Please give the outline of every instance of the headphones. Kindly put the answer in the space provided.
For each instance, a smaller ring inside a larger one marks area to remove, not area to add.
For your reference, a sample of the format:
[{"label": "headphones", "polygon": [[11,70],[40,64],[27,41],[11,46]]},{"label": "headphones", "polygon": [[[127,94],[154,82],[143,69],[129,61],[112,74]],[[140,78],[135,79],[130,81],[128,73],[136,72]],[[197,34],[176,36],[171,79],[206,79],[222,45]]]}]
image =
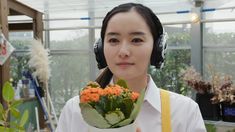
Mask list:
[{"label": "headphones", "polygon": [[[166,42],[167,38],[168,37],[166,32],[165,32],[163,27],[162,26],[163,32],[159,37],[154,43],[152,52],[151,57],[150,64],[154,66],[159,69],[163,68],[165,57],[167,46]],[[96,58],[98,68],[101,69],[107,67],[107,65],[104,54],[104,48],[101,37],[95,42],[94,47],[94,51]]]}]

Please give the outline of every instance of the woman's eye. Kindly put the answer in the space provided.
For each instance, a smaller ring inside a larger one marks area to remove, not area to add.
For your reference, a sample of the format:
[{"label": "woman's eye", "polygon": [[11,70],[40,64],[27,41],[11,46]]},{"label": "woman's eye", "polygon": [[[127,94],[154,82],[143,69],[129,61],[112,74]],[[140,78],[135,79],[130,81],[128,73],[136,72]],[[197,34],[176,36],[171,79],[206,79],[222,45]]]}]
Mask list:
[{"label": "woman's eye", "polygon": [[132,39],[133,44],[134,43],[138,43],[143,42],[143,40],[139,38],[136,38]]},{"label": "woman's eye", "polygon": [[107,41],[110,43],[115,43],[119,42],[119,40],[115,38],[112,38]]}]

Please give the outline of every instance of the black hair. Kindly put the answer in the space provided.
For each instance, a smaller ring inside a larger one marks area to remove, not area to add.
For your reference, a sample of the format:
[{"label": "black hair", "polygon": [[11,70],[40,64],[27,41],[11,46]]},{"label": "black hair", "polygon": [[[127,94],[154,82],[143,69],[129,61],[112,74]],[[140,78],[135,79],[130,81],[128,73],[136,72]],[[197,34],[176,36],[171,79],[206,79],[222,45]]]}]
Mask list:
[{"label": "black hair", "polygon": [[[103,45],[104,43],[105,35],[107,26],[109,21],[115,14],[123,12],[127,12],[133,9],[142,16],[149,27],[150,30],[153,37],[153,42],[155,43],[163,32],[163,29],[160,21],[151,9],[141,4],[135,3],[125,3],[127,4],[122,4],[113,8],[112,10],[107,13],[103,20],[102,26],[101,29],[101,38]],[[109,84],[110,81],[113,75],[109,68],[107,67],[103,72],[96,80],[101,86],[102,87],[104,87]],[[155,46],[157,45],[152,45]]]}]

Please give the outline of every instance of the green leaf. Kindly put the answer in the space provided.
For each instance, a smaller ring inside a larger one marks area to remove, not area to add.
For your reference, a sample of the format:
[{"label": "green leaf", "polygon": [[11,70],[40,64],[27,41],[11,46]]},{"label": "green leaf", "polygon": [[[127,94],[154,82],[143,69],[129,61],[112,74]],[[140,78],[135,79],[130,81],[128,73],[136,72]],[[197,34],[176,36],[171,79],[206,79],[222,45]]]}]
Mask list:
[{"label": "green leaf", "polygon": [[4,125],[4,121],[2,120],[0,120],[0,126],[3,126]]},{"label": "green leaf", "polygon": [[19,126],[22,127],[24,126],[28,119],[29,115],[29,114],[28,110],[25,110],[20,121]]},{"label": "green leaf", "polygon": [[116,84],[125,88],[128,88],[126,81],[122,79],[119,79]]},{"label": "green leaf", "polygon": [[12,115],[16,118],[19,118],[20,117],[20,113],[18,109],[14,108],[10,108],[10,111]]},{"label": "green leaf", "polygon": [[113,125],[123,120],[124,118],[125,120],[125,117],[123,113],[119,110],[115,110],[117,111],[108,112],[110,113],[105,114],[105,118],[109,123],[109,124]]},{"label": "green leaf", "polygon": [[0,121],[2,118],[2,116],[4,109],[1,103],[0,104]]},{"label": "green leaf", "polygon": [[9,128],[6,128],[2,126],[0,126],[0,132],[10,132]]},{"label": "green leaf", "polygon": [[103,116],[105,114],[102,108],[103,107],[98,104],[97,103],[94,107],[97,111],[99,113]]},{"label": "green leaf", "polygon": [[122,121],[117,124],[116,124],[113,126],[111,127],[120,127],[125,126],[129,124],[134,120],[129,118],[127,119],[126,119]]},{"label": "green leaf", "polygon": [[18,127],[19,132],[25,132],[25,128],[20,126],[21,127]]},{"label": "green leaf", "polygon": [[11,87],[11,83],[8,82],[7,81],[4,85],[2,93],[4,94],[2,95],[4,100],[8,102],[12,101],[14,98],[14,90],[12,86]]},{"label": "green leaf", "polygon": [[103,116],[96,111],[92,106],[86,103],[79,103],[79,105],[81,109],[81,111],[83,118],[89,125],[100,128],[109,128],[111,125],[105,120]]},{"label": "green leaf", "polygon": [[21,100],[14,100],[11,105],[12,108],[17,106],[21,104],[22,103],[24,102]]},{"label": "green leaf", "polygon": [[144,100],[145,93],[145,89],[143,89],[140,94],[140,96],[139,96],[137,101],[134,105],[134,108],[132,112],[131,113],[130,118],[134,120],[134,118],[135,120],[140,110],[142,104]]},{"label": "green leaf", "polygon": [[134,106],[134,101],[133,103],[132,99],[126,98],[124,99],[123,100],[123,101],[120,106],[121,110],[121,112],[122,110],[126,118],[130,118],[129,117],[132,111]]},{"label": "green leaf", "polygon": [[19,132],[26,132],[24,128],[20,127],[22,128],[19,128]]},{"label": "green leaf", "polygon": [[0,113],[2,113],[4,109],[1,103],[0,104]]},{"label": "green leaf", "polygon": [[17,129],[13,128],[9,128],[9,132],[14,132],[19,131]]},{"label": "green leaf", "polygon": [[18,128],[19,126],[19,124],[13,121],[14,122],[10,122],[11,129],[12,128]]}]

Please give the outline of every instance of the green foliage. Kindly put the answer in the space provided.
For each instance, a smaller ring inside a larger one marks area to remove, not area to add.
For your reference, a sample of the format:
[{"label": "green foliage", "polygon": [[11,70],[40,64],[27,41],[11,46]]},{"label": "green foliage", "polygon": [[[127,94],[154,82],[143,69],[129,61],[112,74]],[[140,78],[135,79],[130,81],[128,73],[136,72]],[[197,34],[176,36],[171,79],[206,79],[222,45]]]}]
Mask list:
[{"label": "green foliage", "polygon": [[126,81],[121,79],[117,81],[117,85],[121,86],[125,88],[128,88],[127,85]]},{"label": "green foliage", "polygon": [[2,92],[4,94],[2,95],[4,100],[8,102],[11,102],[14,98],[14,90],[10,83],[8,82],[7,81],[4,85]]},{"label": "green foliage", "polygon": [[109,128],[111,125],[106,121],[104,117],[100,114],[90,105],[86,103],[79,103],[80,109],[81,107],[81,112],[84,120],[90,125],[93,126],[100,128]]},{"label": "green foliage", "polygon": [[17,86],[16,85],[18,81],[18,80],[22,79],[22,71],[25,69],[29,69],[27,64],[29,59],[29,55],[27,55],[28,50],[31,44],[31,40],[17,39],[12,39],[14,40],[10,40],[10,42],[14,47],[16,50],[20,50],[24,52],[13,52],[12,56],[11,54],[10,65],[10,71],[11,77],[13,80],[13,86]]},{"label": "green foliage", "polygon": [[28,119],[29,114],[27,110],[25,111],[24,112],[21,119],[19,123],[19,126],[22,127],[24,126]]},{"label": "green foliage", "polygon": [[30,45],[31,45],[31,40],[16,39],[12,40],[10,40],[10,42],[14,47],[15,48],[19,50],[28,50]]},{"label": "green foliage", "polygon": [[115,124],[123,120],[124,118],[125,120],[125,117],[123,113],[121,112],[123,111],[117,110],[109,112],[106,114],[105,113],[105,118],[108,122],[110,124]]},{"label": "green foliage", "polygon": [[127,98],[125,99],[121,102],[121,103],[119,107],[120,107],[121,111],[123,111],[124,114],[126,118],[129,118],[131,113],[134,106],[134,104],[132,100],[132,99]]},{"label": "green foliage", "polygon": [[216,127],[212,124],[206,124],[206,128],[207,132],[216,132]]},{"label": "green foliage", "polygon": [[234,129],[229,132],[235,132],[235,129]]},{"label": "green foliage", "polygon": [[168,37],[167,44],[170,46],[188,46],[189,43],[191,38],[190,34],[186,32],[181,33],[181,32],[179,33],[169,34],[169,39]]},{"label": "green foliage", "polygon": [[[3,96],[4,101],[5,99],[6,104],[6,108],[5,110],[2,104],[0,104],[0,122],[1,126],[0,127],[0,131],[8,132],[23,131],[24,131],[24,126],[28,119],[28,116],[29,114],[27,110],[25,111],[24,112],[21,118],[20,117],[20,113],[18,109],[16,107],[22,103],[22,101],[20,101],[14,100],[14,90],[11,84],[12,83],[6,82],[2,90]],[[9,115],[14,117],[17,119],[14,121],[8,121],[8,117]]]},{"label": "green foliage", "polygon": [[135,119],[137,116],[140,110],[142,104],[144,100],[145,93],[145,89],[143,89],[140,94],[140,96],[139,96],[137,101],[135,105],[134,103],[134,108],[130,116],[131,119]]},{"label": "green foliage", "polygon": [[185,85],[181,79],[180,81],[181,76],[180,73],[182,69],[183,69],[190,64],[190,50],[172,50],[167,53],[166,58],[165,64],[163,68],[159,70],[156,69],[152,67],[149,68],[149,72],[157,85],[157,86],[161,88],[170,90],[184,95],[187,95],[188,91],[188,89]]},{"label": "green foliage", "polygon": [[10,108],[10,111],[12,115],[16,118],[19,118],[20,117],[20,113],[18,109],[14,108]]},{"label": "green foliage", "polygon": [[[178,93],[185,95],[189,94],[188,93],[188,88],[183,82],[180,78],[181,75],[180,74],[181,70],[185,68],[186,66],[190,65],[191,56],[190,51],[190,49],[173,49],[167,51],[163,69],[158,70],[160,69],[155,69],[154,67],[150,67],[148,71],[152,77],[158,87],[172,91]],[[168,39],[167,41],[168,47],[175,46],[189,46],[189,42],[191,38],[189,33],[173,33],[175,34],[170,34]]]},{"label": "green foliage", "polygon": [[223,45],[221,46],[228,45],[233,45],[235,41],[235,33],[217,33],[219,34],[211,33],[205,33],[204,42],[205,44],[214,45]]},{"label": "green foliage", "polygon": [[89,73],[90,67],[89,62],[89,58],[87,55],[81,54],[75,54],[73,55],[60,55],[52,56],[52,61],[51,68],[52,76],[50,80],[51,88],[50,86],[51,91],[52,99],[55,105],[55,109],[58,110],[57,112],[60,113],[59,110],[64,106],[65,102],[75,95],[77,95],[80,89],[78,88],[84,87],[89,80],[89,76],[90,72]]}]

